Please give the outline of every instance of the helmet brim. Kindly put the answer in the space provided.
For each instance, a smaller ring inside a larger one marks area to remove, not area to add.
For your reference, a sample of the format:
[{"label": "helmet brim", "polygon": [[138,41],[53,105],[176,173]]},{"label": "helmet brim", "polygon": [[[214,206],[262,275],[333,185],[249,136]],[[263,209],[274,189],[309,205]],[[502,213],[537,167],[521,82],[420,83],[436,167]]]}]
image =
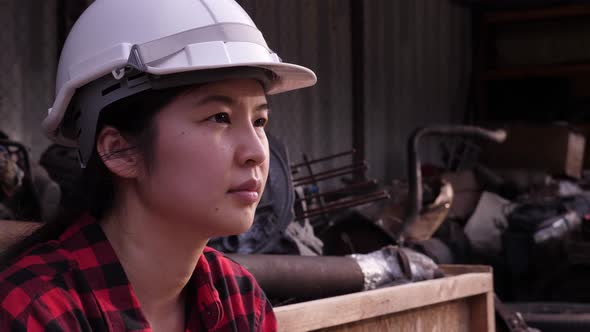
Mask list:
[{"label": "helmet brim", "polygon": [[[217,66],[201,66],[167,67],[163,68],[155,67],[146,67],[146,73],[156,75],[164,75],[203,70],[224,69],[235,67],[253,67],[262,68],[270,71],[275,74],[275,79],[267,86],[265,92],[269,95],[274,95],[290,91],[304,88],[312,86],[317,82],[317,77],[313,71],[305,67],[288,63],[283,63],[253,62],[251,63],[229,64],[225,64]],[[67,107],[77,88],[82,87],[84,82],[79,82],[69,81],[60,91],[51,110],[48,115],[43,121],[42,126],[47,136],[59,144],[74,147],[78,147],[78,142],[70,139],[63,136],[58,129],[66,111]],[[101,75],[109,74],[108,72]]]}]

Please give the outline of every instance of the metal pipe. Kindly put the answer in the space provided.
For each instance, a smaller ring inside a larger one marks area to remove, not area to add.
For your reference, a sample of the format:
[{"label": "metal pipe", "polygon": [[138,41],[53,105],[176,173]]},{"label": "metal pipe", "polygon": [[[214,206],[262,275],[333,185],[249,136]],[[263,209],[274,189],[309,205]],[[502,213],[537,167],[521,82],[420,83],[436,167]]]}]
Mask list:
[{"label": "metal pipe", "polygon": [[295,200],[296,203],[304,200],[311,199],[318,197],[321,197],[334,194],[355,190],[369,186],[375,185],[377,184],[377,180],[373,179],[374,180],[367,181],[360,183],[355,184],[342,188],[338,189],[310,195],[299,198]]},{"label": "metal pipe", "polygon": [[408,140],[407,148],[408,158],[409,198],[410,200],[406,210],[406,216],[401,227],[400,240],[402,244],[408,227],[417,221],[421,210],[423,197],[422,188],[421,160],[418,151],[420,141],[423,137],[435,135],[448,135],[471,136],[488,140],[500,143],[506,139],[507,135],[506,131],[501,129],[497,130],[488,130],[480,127],[470,126],[433,126],[431,127],[419,128],[415,130]]},{"label": "metal pipe", "polygon": [[359,166],[361,167],[350,168],[352,169],[341,171],[335,172],[331,172],[325,175],[317,177],[315,177],[312,179],[296,182],[293,183],[294,186],[299,186],[317,182],[333,178],[352,173],[358,170],[366,170],[368,166]]},{"label": "metal pipe", "polygon": [[344,156],[350,155],[355,153],[357,151],[354,149],[352,150],[327,156],[312,160],[302,162],[302,163],[292,165],[291,168],[296,168],[307,165],[308,164],[312,164],[329,160]]},{"label": "metal pipe", "polygon": [[256,279],[269,298],[286,298],[309,299],[321,298],[361,291],[364,285],[364,275],[358,263],[350,257],[326,256],[263,255],[249,255],[227,254],[229,258],[244,266]]}]

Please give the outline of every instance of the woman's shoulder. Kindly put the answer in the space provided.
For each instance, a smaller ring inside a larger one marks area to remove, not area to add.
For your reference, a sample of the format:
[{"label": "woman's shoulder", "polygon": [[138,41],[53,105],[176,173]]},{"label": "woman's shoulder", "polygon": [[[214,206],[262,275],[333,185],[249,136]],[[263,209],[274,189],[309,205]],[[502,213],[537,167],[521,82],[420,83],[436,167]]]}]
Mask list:
[{"label": "woman's shoulder", "polygon": [[[67,271],[71,269],[72,260],[70,252],[64,248],[59,241],[53,240],[49,240],[35,245],[16,257],[11,259],[8,264],[0,268],[0,281],[14,281],[15,276],[18,280],[29,279],[35,276],[41,277],[44,279]],[[26,274],[28,278],[24,278]]]},{"label": "woman's shoulder", "polygon": [[72,263],[67,252],[62,249],[56,241],[49,241],[35,246],[12,261],[0,271],[0,320],[4,322],[25,323],[25,318],[35,312],[49,308],[63,307],[67,303],[71,303],[71,296],[68,284],[68,276],[72,270]]},{"label": "woman's shoulder", "polygon": [[0,269],[0,298],[4,298],[10,291],[17,288],[23,291],[27,291],[32,295],[37,288],[42,292],[45,287],[68,274],[73,268],[74,264],[68,251],[62,248],[58,241],[49,241],[36,245],[17,257],[13,259],[5,266]]}]

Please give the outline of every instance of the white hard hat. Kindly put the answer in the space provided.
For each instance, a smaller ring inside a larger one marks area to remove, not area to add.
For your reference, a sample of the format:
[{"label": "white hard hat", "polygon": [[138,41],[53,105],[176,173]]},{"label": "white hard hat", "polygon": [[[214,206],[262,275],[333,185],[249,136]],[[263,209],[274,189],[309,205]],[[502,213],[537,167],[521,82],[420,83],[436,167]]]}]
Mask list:
[{"label": "white hard hat", "polygon": [[[233,0],[96,0],[78,19],[67,38],[59,62],[56,83],[56,95],[53,105],[43,123],[43,127],[48,137],[61,144],[79,147],[82,166],[87,161],[94,147],[94,139],[98,115],[103,107],[117,100],[145,90],[210,81],[241,75],[264,76],[266,94],[274,94],[315,85],[316,75],[310,70],[301,66],[285,63],[268,47],[261,33],[244,10]],[[77,110],[72,110],[72,98],[76,92]]]}]

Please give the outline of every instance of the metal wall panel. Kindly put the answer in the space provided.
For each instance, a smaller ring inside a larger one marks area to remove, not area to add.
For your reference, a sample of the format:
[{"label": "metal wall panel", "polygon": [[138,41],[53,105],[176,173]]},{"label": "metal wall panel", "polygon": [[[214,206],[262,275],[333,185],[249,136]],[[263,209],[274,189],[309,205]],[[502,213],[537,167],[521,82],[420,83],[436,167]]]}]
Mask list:
[{"label": "metal wall panel", "polygon": [[[460,122],[466,105],[471,68],[471,18],[468,10],[453,4],[448,0],[372,0],[364,1],[365,119],[365,152],[371,166],[370,175],[386,182],[406,175],[406,139],[414,128],[430,124]],[[350,2],[339,0],[241,0],[242,4],[266,36],[270,45],[286,60],[310,67],[318,74],[319,82],[314,88],[273,97],[272,104],[275,110],[269,130],[287,143],[292,159],[299,159],[302,152],[316,156],[347,150],[352,147],[352,55],[350,31]],[[424,160],[438,160],[438,147],[433,140],[425,140],[423,152]]]},{"label": "metal wall panel", "polygon": [[256,23],[265,36],[270,47],[281,56],[284,61],[303,65],[315,71],[318,76],[318,84],[312,88],[287,93],[270,98],[272,112],[268,131],[286,143],[292,162],[301,160],[303,152],[312,157],[316,157],[352,149],[352,104],[350,25],[350,12],[348,2],[340,0],[241,0],[240,2]]},{"label": "metal wall panel", "polygon": [[[424,0],[374,0],[366,2],[365,13],[365,140],[366,156],[372,167],[370,174],[384,181],[406,176],[406,139],[415,128],[431,124],[460,122],[465,111],[471,71],[471,19],[469,11],[452,4],[447,0],[438,1]],[[435,140],[426,140],[423,145],[422,154],[426,160],[438,160],[438,146]]]},{"label": "metal wall panel", "polygon": [[[469,11],[444,0],[364,0],[365,67],[364,72],[365,153],[371,165],[370,175],[387,182],[394,178],[405,176],[405,140],[415,127],[433,123],[459,122],[467,100],[471,63],[471,29]],[[314,157],[350,150],[352,146],[352,69],[351,16],[350,1],[339,0],[238,0],[264,33],[270,46],[286,61],[306,65],[318,74],[319,82],[315,87],[271,97],[272,115],[268,130],[287,144],[293,162],[301,159],[302,152]],[[34,1],[0,0],[0,42],[8,46],[0,55],[0,67],[5,79],[0,80],[0,127],[32,147],[36,158],[47,143],[40,130],[39,124],[52,100],[56,61],[57,19],[55,1]],[[425,159],[436,159],[436,145],[426,142],[424,151]]]},{"label": "metal wall panel", "polygon": [[48,145],[48,141],[41,132],[40,123],[46,114],[53,97],[55,70],[57,63],[57,44],[56,1],[8,0],[0,0],[0,44],[3,48],[0,54],[0,71],[2,75],[0,82],[0,129],[6,133],[12,138],[20,141],[30,147],[34,155],[38,156]]}]

